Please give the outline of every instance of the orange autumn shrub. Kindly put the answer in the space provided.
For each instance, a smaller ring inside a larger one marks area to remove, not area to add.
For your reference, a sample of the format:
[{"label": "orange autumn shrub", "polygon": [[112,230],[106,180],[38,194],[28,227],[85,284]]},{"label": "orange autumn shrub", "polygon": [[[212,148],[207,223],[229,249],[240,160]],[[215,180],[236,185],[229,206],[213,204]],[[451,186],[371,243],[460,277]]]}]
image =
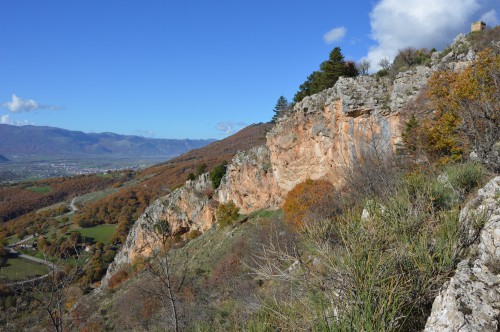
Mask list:
[{"label": "orange autumn shrub", "polygon": [[332,217],[340,211],[335,194],[335,188],[331,183],[325,180],[314,180],[308,179],[298,185],[287,194],[283,205],[283,209],[285,220],[296,228],[301,229],[306,223],[324,220]]}]

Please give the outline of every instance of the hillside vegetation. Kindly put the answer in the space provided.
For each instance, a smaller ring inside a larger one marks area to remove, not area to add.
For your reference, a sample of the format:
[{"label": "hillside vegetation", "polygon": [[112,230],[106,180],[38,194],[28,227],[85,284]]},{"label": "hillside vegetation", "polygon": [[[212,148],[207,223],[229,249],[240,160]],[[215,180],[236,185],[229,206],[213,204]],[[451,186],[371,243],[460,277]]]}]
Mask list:
[{"label": "hillside vegetation", "polygon": [[[81,281],[82,287],[89,287],[93,283],[98,282],[105,273],[108,265],[127,236],[131,226],[148,205],[157,198],[184,184],[189,174],[209,171],[216,166],[231,159],[237,153],[265,143],[265,134],[271,124],[252,125],[225,139],[187,153],[162,164],[156,165],[136,173],[129,171],[86,176],[41,180],[0,187],[0,202],[1,216],[5,222],[0,225],[0,242],[7,238],[13,242],[29,235],[38,234],[48,237],[43,243],[43,248],[39,248],[42,253],[51,256],[62,251],[60,249],[72,244],[66,240],[76,232],[81,235],[75,238],[80,246],[89,245],[103,245],[95,255],[91,255],[87,268],[82,272]],[[64,201],[68,202],[71,198],[93,192],[84,199],[75,200],[79,210],[70,215],[64,215],[70,211],[66,203],[56,204]]]}]

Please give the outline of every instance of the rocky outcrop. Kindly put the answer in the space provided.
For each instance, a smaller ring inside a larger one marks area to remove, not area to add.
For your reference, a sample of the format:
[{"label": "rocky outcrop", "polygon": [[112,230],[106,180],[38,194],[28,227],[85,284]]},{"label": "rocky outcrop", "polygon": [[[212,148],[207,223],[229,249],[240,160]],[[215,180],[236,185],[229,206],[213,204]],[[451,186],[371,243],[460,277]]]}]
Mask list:
[{"label": "rocky outcrop", "polygon": [[215,209],[211,200],[213,193],[212,184],[209,178],[208,174],[203,174],[197,180],[191,181],[187,181],[185,185],[166,196],[154,201],[139,218],[134,224],[128,235],[126,242],[116,256],[107,273],[102,282],[102,285],[106,285],[110,277],[124,264],[131,264],[138,258],[148,256],[156,245],[157,238],[154,235],[154,225],[160,221],[167,221],[171,228],[172,235],[182,234],[192,229],[204,231],[211,227],[215,221],[214,213]]},{"label": "rocky outcrop", "polygon": [[306,98],[295,106],[294,111],[286,117],[280,120],[268,134],[267,143],[271,153],[270,157],[273,173],[280,188],[285,192],[289,191],[297,184],[309,178],[314,179],[325,178],[334,183],[342,183],[342,172],[347,167],[354,167],[369,154],[385,154],[392,150],[401,139],[402,120],[401,113],[407,104],[414,100],[431,75],[431,68],[419,67],[413,70],[400,74],[392,84],[389,79],[364,76],[356,78],[340,78],[334,87],[312,96]]},{"label": "rocky outcrop", "polygon": [[461,213],[461,220],[465,227],[471,230],[469,238],[473,236],[477,228],[484,222],[484,226],[479,235],[479,239],[470,249],[469,257],[459,263],[455,275],[443,286],[441,291],[434,301],[431,314],[424,330],[429,332],[442,331],[500,331],[500,177],[496,177],[480,190],[477,198],[467,205]]},{"label": "rocky outcrop", "polygon": [[236,155],[228,166],[226,174],[222,180],[217,196],[220,203],[224,203],[232,201],[240,208],[240,213],[248,213],[260,209],[271,209],[281,206],[283,195],[283,191],[277,186],[271,165],[270,152],[268,146],[261,146],[252,149],[247,152],[241,152]]}]

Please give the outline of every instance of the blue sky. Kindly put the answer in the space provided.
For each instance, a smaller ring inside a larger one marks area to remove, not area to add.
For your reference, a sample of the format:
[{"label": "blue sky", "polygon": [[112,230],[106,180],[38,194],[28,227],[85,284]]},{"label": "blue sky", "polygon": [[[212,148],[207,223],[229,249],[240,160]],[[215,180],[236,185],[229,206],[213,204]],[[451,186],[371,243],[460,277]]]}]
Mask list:
[{"label": "blue sky", "polygon": [[88,132],[112,132],[162,138],[222,138],[247,124],[269,121],[278,96],[283,95],[291,100],[299,85],[326,58],[333,47],[340,46],[347,61],[366,58],[372,62],[372,70],[381,57],[392,57],[397,50],[406,46],[442,48],[460,32],[469,32],[471,21],[483,19],[490,25],[498,24],[500,0],[444,0],[302,1],[246,1],[88,0],[82,1],[56,0],[0,0],[0,123],[46,125]]}]

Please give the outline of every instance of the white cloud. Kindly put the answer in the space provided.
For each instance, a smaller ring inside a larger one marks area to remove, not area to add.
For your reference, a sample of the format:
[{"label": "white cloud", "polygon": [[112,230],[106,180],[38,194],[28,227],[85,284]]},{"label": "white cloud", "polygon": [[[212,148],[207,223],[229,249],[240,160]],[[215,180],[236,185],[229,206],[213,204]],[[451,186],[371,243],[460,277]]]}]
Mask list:
[{"label": "white cloud", "polygon": [[488,26],[495,26],[499,24],[499,22],[496,10],[494,9],[491,10],[482,15],[480,20],[485,22]]},{"label": "white cloud", "polygon": [[417,48],[433,48],[442,49],[453,40],[457,34],[470,32],[470,24],[484,14],[486,20],[493,22],[496,18],[496,11],[491,9],[499,4],[492,0],[449,0],[445,1],[427,0],[380,0],[374,7],[370,14],[371,36],[377,43],[370,48],[366,57],[371,63],[372,69],[379,69],[378,62],[384,57],[392,60],[398,50],[410,46]]},{"label": "white cloud", "polygon": [[233,133],[237,130],[242,128],[247,125],[246,123],[242,122],[224,121],[226,122],[221,122],[217,123],[216,128],[219,131],[225,134],[231,134]]},{"label": "white cloud", "polygon": [[19,126],[28,125],[32,125],[35,124],[26,120],[19,121],[15,120],[12,120],[9,115],[4,115],[0,116],[0,124],[6,124]]},{"label": "white cloud", "polygon": [[53,110],[58,110],[62,107],[57,106],[41,104],[35,100],[29,99],[23,99],[13,94],[12,97],[12,101],[1,104],[10,111],[15,113],[24,112],[28,112],[38,110],[46,109]]},{"label": "white cloud", "polygon": [[342,26],[343,27],[338,27],[331,30],[324,34],[323,38],[326,43],[329,44],[341,39],[346,35],[347,30],[346,28]]}]

